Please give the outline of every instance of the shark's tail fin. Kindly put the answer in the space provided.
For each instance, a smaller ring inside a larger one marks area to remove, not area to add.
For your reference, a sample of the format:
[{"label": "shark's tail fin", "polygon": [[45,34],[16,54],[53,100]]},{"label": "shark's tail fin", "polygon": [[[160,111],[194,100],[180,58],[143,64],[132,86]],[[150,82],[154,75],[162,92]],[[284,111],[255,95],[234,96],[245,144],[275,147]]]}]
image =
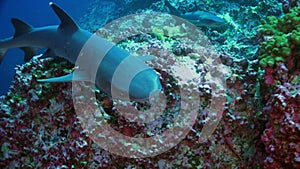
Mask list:
[{"label": "shark's tail fin", "polygon": [[[11,21],[15,29],[15,33],[13,37],[4,40],[0,40],[0,65],[7,51],[10,47],[6,46],[6,42],[8,41],[12,41],[17,38],[32,31],[34,28],[30,25],[21,20],[16,18],[12,18]],[[21,47],[25,54],[24,61],[26,62],[28,61],[36,54],[37,48],[27,47]]]},{"label": "shark's tail fin", "polygon": [[26,34],[32,31],[34,28],[30,25],[21,20],[16,18],[12,18],[11,21],[15,29],[15,31],[14,38],[15,38],[22,35]]},{"label": "shark's tail fin", "polygon": [[165,1],[164,0],[165,4],[168,8],[170,10],[170,14],[178,16],[179,16],[182,14],[174,7],[166,0]]}]

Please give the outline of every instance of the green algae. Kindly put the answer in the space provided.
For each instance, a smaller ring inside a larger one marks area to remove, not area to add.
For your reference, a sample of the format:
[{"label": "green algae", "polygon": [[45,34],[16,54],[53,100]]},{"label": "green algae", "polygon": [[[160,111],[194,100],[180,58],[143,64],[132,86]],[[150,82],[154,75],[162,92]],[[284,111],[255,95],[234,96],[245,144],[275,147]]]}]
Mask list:
[{"label": "green algae", "polygon": [[285,62],[287,57],[291,55],[293,50],[298,50],[294,45],[300,45],[300,7],[294,7],[292,10],[281,18],[278,18],[274,16],[270,16],[265,20],[261,21],[262,25],[259,27],[258,31],[259,35],[263,36],[267,39],[261,43],[260,51],[260,55],[258,57],[260,60],[260,65],[264,67],[268,66],[272,67],[276,62]]}]

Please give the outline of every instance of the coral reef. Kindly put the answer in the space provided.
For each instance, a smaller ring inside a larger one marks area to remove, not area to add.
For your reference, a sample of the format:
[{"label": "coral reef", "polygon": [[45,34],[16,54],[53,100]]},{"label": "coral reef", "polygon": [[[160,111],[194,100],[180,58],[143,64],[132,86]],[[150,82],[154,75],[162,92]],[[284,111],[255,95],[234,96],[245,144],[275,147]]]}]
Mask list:
[{"label": "coral reef", "polygon": [[262,139],[265,145],[266,149],[268,155],[264,162],[265,168],[300,168],[300,150],[299,146],[300,142],[300,117],[299,115],[300,109],[299,105],[300,97],[299,77],[300,69],[299,45],[300,7],[293,7],[287,14],[280,18],[272,16],[269,17],[267,22],[263,20],[262,26],[260,27],[259,32],[262,39],[260,54],[260,63],[265,69],[265,86],[261,89],[266,91],[264,99],[267,101],[266,105],[263,110],[264,114],[268,115],[268,120]]}]

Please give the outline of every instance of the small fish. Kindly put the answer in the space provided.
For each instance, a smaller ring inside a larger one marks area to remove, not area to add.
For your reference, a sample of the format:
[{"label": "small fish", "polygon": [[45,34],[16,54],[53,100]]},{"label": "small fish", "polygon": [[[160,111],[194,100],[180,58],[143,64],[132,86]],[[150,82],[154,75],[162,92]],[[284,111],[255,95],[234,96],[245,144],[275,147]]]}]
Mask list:
[{"label": "small fish", "polygon": [[77,59],[81,59],[83,64],[75,65],[80,67],[80,70],[76,70],[77,73],[72,73],[64,76],[37,80],[40,82],[68,82],[73,80],[84,81],[90,81],[94,83],[96,87],[111,96],[113,93],[114,98],[124,100],[129,96],[131,100],[146,100],[154,93],[161,91],[162,87],[158,75],[155,70],[143,62],[152,58],[148,56],[141,56],[137,57],[133,56],[127,51],[106,40],[101,37],[80,28],[68,14],[54,3],[50,2],[49,4],[61,21],[60,25],[42,27],[38,28],[34,28],[21,20],[13,18],[12,23],[15,28],[15,33],[13,37],[0,41],[0,64],[3,59],[7,50],[11,48],[21,48],[25,54],[24,58],[26,62],[31,59],[39,48],[47,48],[46,52],[39,58],[60,56],[74,64],[77,63]]},{"label": "small fish", "polygon": [[185,19],[190,22],[199,27],[202,26],[213,27],[217,27],[223,25],[225,22],[225,20],[213,14],[208,12],[200,11],[188,12],[183,14],[180,12],[174,7],[166,0],[165,0],[165,4],[168,8],[169,9],[171,14],[182,18]]}]

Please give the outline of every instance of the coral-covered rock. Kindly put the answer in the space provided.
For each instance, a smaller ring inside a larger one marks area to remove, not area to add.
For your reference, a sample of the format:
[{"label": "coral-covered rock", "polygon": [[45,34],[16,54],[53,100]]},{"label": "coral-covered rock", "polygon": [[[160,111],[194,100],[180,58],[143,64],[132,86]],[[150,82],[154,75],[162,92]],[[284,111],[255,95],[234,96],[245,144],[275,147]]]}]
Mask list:
[{"label": "coral-covered rock", "polygon": [[[28,168],[34,167],[65,168],[118,168],[142,166],[146,168],[224,168],[250,166],[259,166],[259,163],[252,163],[262,156],[258,140],[260,132],[257,132],[260,122],[255,123],[254,114],[257,110],[247,104],[252,101],[256,92],[253,85],[257,83],[254,72],[257,62],[250,62],[246,60],[234,60],[235,68],[232,69],[232,74],[227,77],[230,88],[228,98],[233,97],[227,101],[226,116],[209,139],[202,143],[198,141],[210,110],[206,107],[210,105],[212,94],[212,84],[208,82],[205,62],[201,62],[199,53],[190,52],[186,57],[182,52],[180,56],[173,55],[187,64],[193,63],[201,81],[197,84],[201,98],[197,120],[186,137],[172,149],[154,157],[132,159],[115,155],[102,149],[89,138],[86,131],[82,129],[75,113],[73,106],[71,90],[71,83],[38,83],[36,79],[63,75],[71,71],[73,65],[62,59],[52,59],[39,60],[35,58],[31,61],[17,68],[17,75],[8,95],[1,100],[1,119],[0,123],[1,145],[1,154],[0,166]],[[162,85],[168,94],[168,106],[164,114],[149,124],[132,123],[116,112],[113,102],[102,93],[97,93],[98,103],[107,112],[108,122],[115,130],[125,135],[133,137],[150,137],[167,129],[173,122],[180,103],[176,94],[179,84],[162,71],[161,76]],[[172,51],[177,46],[169,45],[170,41],[160,41],[157,36],[147,35],[140,35],[123,41],[118,45],[134,53],[134,51],[144,53],[152,46],[161,50],[152,50],[161,57],[158,61],[162,64],[173,60],[168,60]],[[200,54],[217,58],[217,54],[207,49],[202,49]],[[185,39],[177,42],[180,48],[190,40]],[[143,107],[143,104],[134,103],[136,107]],[[183,83],[187,87],[194,83]],[[141,43],[146,41],[151,43]],[[252,130],[254,126],[257,130]]]}]

